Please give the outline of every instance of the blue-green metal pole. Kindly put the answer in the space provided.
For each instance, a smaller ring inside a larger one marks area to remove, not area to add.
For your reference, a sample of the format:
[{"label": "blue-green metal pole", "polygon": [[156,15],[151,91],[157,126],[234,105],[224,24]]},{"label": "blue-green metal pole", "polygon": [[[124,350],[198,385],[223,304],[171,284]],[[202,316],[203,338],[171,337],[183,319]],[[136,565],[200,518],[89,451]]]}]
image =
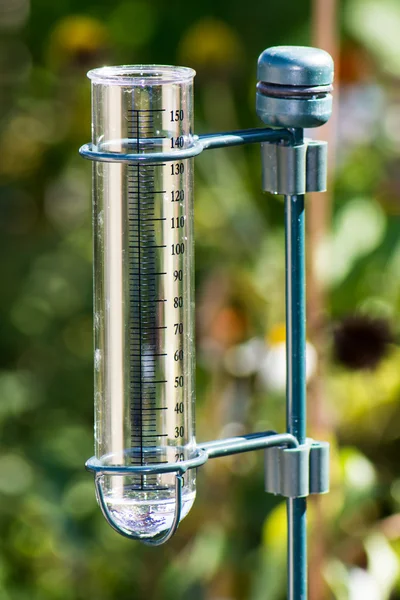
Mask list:
[{"label": "blue-green metal pole", "polygon": [[[306,336],[305,325],[305,236],[304,195],[285,196],[285,236],[286,258],[286,345],[287,367],[287,424],[288,432],[294,435],[298,440],[300,444],[304,444],[306,437],[306,398],[305,353]],[[307,600],[307,545],[306,498],[287,499],[288,545],[288,600]],[[298,137],[297,142],[302,143],[302,130],[296,132]]]}]

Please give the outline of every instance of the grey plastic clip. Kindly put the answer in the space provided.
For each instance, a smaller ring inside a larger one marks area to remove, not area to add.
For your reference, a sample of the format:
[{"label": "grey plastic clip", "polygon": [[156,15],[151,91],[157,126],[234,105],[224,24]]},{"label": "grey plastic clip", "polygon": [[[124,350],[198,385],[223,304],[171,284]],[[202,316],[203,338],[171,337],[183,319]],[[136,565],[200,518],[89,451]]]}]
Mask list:
[{"label": "grey plastic clip", "polygon": [[329,492],[329,477],[330,453],[329,443],[325,442],[318,442],[311,440],[309,467],[309,494],[321,494]]},{"label": "grey plastic clip", "polygon": [[262,143],[262,184],[264,190],[273,194],[294,195],[309,192],[321,192],[326,190],[327,180],[327,143],[322,141],[307,140],[304,144],[293,146],[288,146],[277,143]]},{"label": "grey plastic clip", "polygon": [[319,442],[309,439],[307,443],[296,448],[274,447],[265,449],[265,492],[292,498],[305,497],[311,494],[321,494],[329,492],[329,444],[325,442]]}]

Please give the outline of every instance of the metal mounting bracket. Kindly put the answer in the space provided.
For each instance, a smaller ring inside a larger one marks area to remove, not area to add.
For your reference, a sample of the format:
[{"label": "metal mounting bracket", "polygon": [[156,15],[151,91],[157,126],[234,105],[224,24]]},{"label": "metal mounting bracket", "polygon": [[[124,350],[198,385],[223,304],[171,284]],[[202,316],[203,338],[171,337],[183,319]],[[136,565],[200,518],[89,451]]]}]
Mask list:
[{"label": "metal mounting bracket", "polygon": [[265,488],[266,492],[291,498],[305,497],[311,494],[321,494],[329,492],[329,444],[325,442],[319,442],[308,438],[306,443],[295,448],[275,447],[265,448]]},{"label": "metal mounting bracket", "polygon": [[306,140],[301,144],[291,146],[280,143],[263,142],[261,146],[262,156],[262,183],[264,191],[274,194],[292,195],[303,194],[307,192],[321,192],[326,190],[327,184],[327,143],[323,141]]}]

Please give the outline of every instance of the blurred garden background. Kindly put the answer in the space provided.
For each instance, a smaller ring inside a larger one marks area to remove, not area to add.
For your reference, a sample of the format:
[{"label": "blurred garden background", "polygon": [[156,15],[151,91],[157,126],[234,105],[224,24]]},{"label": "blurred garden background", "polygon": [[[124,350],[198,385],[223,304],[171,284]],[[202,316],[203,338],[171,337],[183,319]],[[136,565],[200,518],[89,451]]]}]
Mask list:
[{"label": "blurred garden background", "polygon": [[[96,505],[92,477],[84,471],[84,461],[93,454],[91,166],[78,156],[78,147],[90,139],[90,88],[85,71],[101,64],[161,63],[189,65],[197,70],[195,98],[197,133],[260,126],[255,113],[256,59],[264,48],[279,44],[320,45],[336,56],[335,113],[331,125],[317,135],[330,141],[331,192],[308,198],[308,326],[309,434],[332,443],[332,492],[310,504],[310,600],[392,600],[400,598],[400,106],[400,3],[396,0],[296,0],[183,2],[159,0],[0,0],[0,600],[282,600],[286,597],[285,507],[280,498],[264,495],[262,452],[211,462],[198,473],[198,499],[173,540],[158,550],[125,540],[109,528]],[[196,160],[197,438],[202,440],[272,428],[284,431],[284,259],[282,199],[262,194],[258,146],[208,152]]]}]

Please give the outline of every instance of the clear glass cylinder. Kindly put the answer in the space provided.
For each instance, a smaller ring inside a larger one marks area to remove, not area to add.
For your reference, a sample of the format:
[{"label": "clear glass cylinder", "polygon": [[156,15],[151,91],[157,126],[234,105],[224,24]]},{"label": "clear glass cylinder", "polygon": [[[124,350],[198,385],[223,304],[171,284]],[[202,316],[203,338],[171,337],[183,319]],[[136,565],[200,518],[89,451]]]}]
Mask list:
[{"label": "clear glass cylinder", "polygon": [[[95,455],[106,465],[130,466],[182,461],[191,458],[195,448],[194,389],[194,318],[193,159],[171,161],[137,163],[93,162],[95,403]],[[193,70],[181,67],[156,66],[101,67],[88,73],[92,86],[92,142],[99,151],[133,153],[173,152],[191,145],[193,124]],[[144,538],[152,537],[171,527],[175,509],[175,474],[132,475],[126,476],[104,476],[102,486],[109,512],[119,526]],[[185,473],[183,492],[182,518],[188,513],[195,499],[195,470]]]}]

